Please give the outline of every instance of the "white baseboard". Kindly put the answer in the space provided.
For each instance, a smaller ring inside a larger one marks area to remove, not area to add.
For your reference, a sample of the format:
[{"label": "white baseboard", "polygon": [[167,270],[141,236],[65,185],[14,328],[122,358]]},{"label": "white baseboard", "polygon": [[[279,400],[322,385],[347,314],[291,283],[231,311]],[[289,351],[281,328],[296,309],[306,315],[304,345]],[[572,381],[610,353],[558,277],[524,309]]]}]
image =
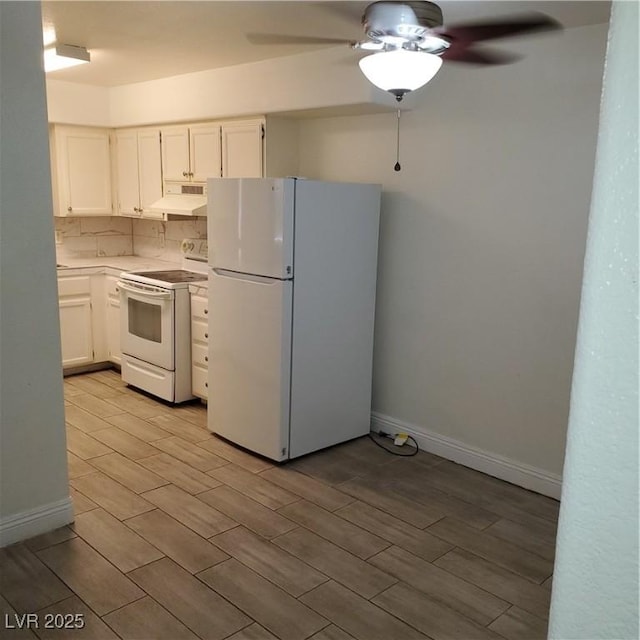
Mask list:
[{"label": "white baseboard", "polygon": [[74,518],[73,506],[71,498],[67,498],[30,510],[9,516],[0,520],[0,548],[52,530],[70,523]]},{"label": "white baseboard", "polygon": [[561,476],[533,467],[432,432],[421,426],[408,423],[373,411],[371,417],[371,430],[377,432],[381,430],[393,434],[400,432],[407,433],[415,439],[421,449],[522,487],[556,499],[560,498],[562,480]]}]

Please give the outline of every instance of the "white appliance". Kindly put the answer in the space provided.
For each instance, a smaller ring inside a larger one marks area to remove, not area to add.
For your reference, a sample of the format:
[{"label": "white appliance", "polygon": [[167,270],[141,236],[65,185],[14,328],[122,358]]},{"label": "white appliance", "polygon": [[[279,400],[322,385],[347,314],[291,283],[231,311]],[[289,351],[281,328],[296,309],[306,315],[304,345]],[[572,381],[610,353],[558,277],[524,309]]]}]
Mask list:
[{"label": "white appliance", "polygon": [[[195,258],[184,256],[182,268],[162,271],[123,272],[118,283],[121,305],[121,374],[124,382],[173,403],[177,403],[192,399],[191,368],[190,301],[188,283],[207,280],[206,263]],[[206,243],[198,247],[206,253]]]},{"label": "white appliance", "polygon": [[209,297],[214,302],[209,314],[208,429],[243,447],[277,461],[296,457],[370,432],[371,381],[380,197],[379,185],[330,183],[299,179],[243,179],[217,178],[208,180]]}]

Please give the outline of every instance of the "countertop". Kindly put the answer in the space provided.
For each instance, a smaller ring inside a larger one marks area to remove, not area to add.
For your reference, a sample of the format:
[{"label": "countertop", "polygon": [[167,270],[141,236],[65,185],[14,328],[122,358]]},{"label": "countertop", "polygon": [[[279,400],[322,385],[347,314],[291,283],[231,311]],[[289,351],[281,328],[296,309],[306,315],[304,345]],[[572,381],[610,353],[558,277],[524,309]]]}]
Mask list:
[{"label": "countertop", "polygon": [[180,269],[182,264],[157,259],[132,255],[132,256],[95,257],[87,258],[62,258],[57,266],[58,273],[66,271],[64,270],[94,268],[98,269],[103,268],[121,271],[175,269]]}]

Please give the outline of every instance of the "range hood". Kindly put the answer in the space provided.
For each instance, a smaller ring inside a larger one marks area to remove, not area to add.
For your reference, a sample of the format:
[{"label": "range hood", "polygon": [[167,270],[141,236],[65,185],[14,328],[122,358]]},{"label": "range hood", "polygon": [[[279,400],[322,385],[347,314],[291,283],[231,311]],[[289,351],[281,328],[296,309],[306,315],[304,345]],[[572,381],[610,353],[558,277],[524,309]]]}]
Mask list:
[{"label": "range hood", "polygon": [[207,212],[207,207],[206,184],[174,183],[165,182],[164,196],[152,204],[149,208],[152,212],[160,214],[180,215],[187,216],[206,216]]}]

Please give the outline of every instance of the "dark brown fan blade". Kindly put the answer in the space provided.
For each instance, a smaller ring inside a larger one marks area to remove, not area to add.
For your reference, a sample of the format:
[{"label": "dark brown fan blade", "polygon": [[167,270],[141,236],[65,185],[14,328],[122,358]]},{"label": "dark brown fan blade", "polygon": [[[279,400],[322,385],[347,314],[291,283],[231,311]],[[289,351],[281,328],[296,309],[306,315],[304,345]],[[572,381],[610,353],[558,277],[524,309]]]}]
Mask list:
[{"label": "dark brown fan blade", "polygon": [[455,62],[478,65],[495,66],[509,64],[520,60],[523,56],[513,53],[500,51],[496,49],[482,48],[475,47],[464,44],[457,45],[454,43],[451,47],[441,54],[441,57],[448,62]]},{"label": "dark brown fan blade", "polygon": [[562,29],[560,23],[543,14],[534,13],[499,21],[473,23],[465,25],[444,26],[433,30],[453,42],[460,41],[469,43],[540,31]]},{"label": "dark brown fan blade", "polygon": [[250,33],[245,36],[250,43],[259,45],[290,44],[351,44],[355,41],[343,39],[308,36],[299,36],[284,34],[254,33]]}]

